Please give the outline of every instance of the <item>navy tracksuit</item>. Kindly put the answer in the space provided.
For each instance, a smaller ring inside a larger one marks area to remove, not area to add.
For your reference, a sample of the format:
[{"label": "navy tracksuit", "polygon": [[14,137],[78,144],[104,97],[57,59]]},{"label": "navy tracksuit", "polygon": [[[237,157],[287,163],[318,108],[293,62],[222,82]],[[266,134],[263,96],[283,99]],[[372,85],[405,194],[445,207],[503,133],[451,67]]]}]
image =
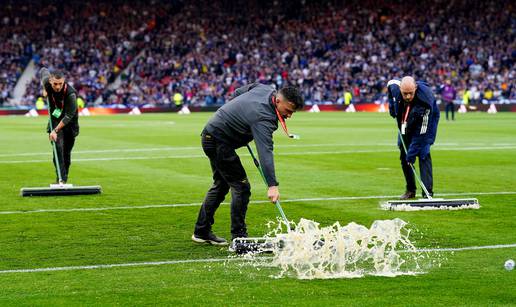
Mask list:
[{"label": "navy tracksuit", "polygon": [[406,103],[402,97],[398,80],[391,80],[388,84],[388,98],[390,115],[397,120],[397,125],[407,149],[406,154],[398,133],[398,146],[400,149],[400,157],[402,168],[406,182],[406,191],[416,192],[416,185],[414,175],[409,164],[414,164],[417,156],[419,158],[419,165],[421,178],[431,197],[433,194],[433,185],[432,162],[430,152],[430,147],[435,141],[440,114],[435,98],[428,84],[421,81],[416,82],[417,87],[414,99],[410,103]]}]

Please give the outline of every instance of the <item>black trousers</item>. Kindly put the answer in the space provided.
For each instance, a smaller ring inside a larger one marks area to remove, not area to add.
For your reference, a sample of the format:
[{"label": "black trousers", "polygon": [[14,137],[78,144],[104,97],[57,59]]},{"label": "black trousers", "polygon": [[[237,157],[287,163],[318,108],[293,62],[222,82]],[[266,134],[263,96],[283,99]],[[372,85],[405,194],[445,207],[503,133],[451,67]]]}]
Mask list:
[{"label": "black trousers", "polygon": [[57,139],[55,143],[56,147],[57,154],[57,158],[59,163],[59,169],[56,163],[56,158],[54,154],[53,161],[56,172],[56,183],[59,178],[58,172],[60,171],[61,175],[61,179],[66,182],[68,180],[68,176],[71,163],[71,153],[74,146],[75,142],[76,133],[71,129],[62,129],[57,135]]},{"label": "black trousers", "polygon": [[[419,157],[419,168],[420,172],[421,180],[425,186],[431,196],[433,196],[433,181],[432,162],[430,153],[425,157]],[[406,190],[408,191],[415,192],[417,189],[414,175],[412,170],[410,166],[406,161],[406,155],[404,150],[400,147],[400,156],[401,164],[406,183]],[[422,197],[426,197],[424,191],[422,191]]]},{"label": "black trousers", "polygon": [[451,112],[451,116],[452,120],[454,120],[455,106],[453,102],[447,102],[445,107],[446,119],[447,120],[449,119],[449,115],[448,117],[449,112]]},{"label": "black trousers", "polygon": [[209,157],[213,175],[213,182],[212,186],[208,191],[199,212],[197,221],[195,227],[194,233],[201,236],[206,234],[211,231],[211,228],[214,223],[214,214],[230,189],[232,198],[230,207],[231,215],[231,229],[232,239],[238,237],[247,237],[247,230],[245,220],[246,214],[251,193],[251,188],[245,171],[238,156],[233,148],[222,142],[218,141],[210,135],[203,132],[202,137],[202,146],[205,153]]}]

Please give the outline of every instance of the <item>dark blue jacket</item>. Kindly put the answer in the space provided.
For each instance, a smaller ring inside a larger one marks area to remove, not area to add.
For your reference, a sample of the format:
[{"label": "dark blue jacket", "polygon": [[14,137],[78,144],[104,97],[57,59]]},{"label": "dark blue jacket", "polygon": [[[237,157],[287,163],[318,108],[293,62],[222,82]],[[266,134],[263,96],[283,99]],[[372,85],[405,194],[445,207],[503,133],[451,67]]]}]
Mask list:
[{"label": "dark blue jacket", "polygon": [[[406,132],[403,138],[407,147],[407,156],[406,161],[414,164],[416,156],[424,159],[430,152],[430,147],[435,141],[440,114],[435,98],[429,86],[426,82],[418,81],[415,97],[410,104],[411,108],[407,120],[407,125]],[[403,99],[400,90],[399,81],[395,80],[391,80],[388,84],[388,92],[389,110],[392,117],[397,119],[398,129],[401,129],[402,118],[408,105]],[[398,135],[398,146],[401,146],[401,141]]]}]

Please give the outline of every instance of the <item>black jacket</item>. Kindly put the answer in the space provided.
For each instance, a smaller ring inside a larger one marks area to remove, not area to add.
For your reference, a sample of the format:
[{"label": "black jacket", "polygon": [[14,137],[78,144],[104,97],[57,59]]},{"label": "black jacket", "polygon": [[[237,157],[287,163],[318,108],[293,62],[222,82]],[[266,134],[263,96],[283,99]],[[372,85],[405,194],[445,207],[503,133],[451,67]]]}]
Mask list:
[{"label": "black jacket", "polygon": [[[55,116],[50,116],[52,120],[52,128],[54,128],[62,121],[65,125],[63,129],[72,131],[76,137],[79,133],[78,113],[77,100],[77,92],[72,86],[67,83],[64,84],[64,88],[58,93],[55,92],[49,82],[50,73],[47,68],[41,68],[40,73],[41,82],[48,96],[47,98],[49,113],[53,114],[57,107],[62,111],[60,116],[56,118]],[[50,125],[47,125],[47,132],[50,133]]]}]

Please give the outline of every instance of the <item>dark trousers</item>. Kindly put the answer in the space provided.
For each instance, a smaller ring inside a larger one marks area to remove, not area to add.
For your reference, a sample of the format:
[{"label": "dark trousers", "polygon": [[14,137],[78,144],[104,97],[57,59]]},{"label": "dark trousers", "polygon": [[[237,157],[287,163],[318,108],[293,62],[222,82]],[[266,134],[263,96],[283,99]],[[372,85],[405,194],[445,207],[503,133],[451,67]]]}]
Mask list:
[{"label": "dark trousers", "polygon": [[[432,164],[431,155],[429,154],[425,157],[419,157],[419,168],[420,172],[421,180],[426,188],[430,195],[433,196],[433,181]],[[411,167],[406,161],[406,155],[402,147],[400,151],[400,156],[401,164],[403,172],[406,182],[406,190],[409,191],[414,192],[417,190],[416,185],[414,174]],[[424,191],[422,191],[422,196],[426,197]]]},{"label": "dark trousers", "polygon": [[66,182],[68,179],[69,170],[71,163],[71,153],[74,146],[75,140],[76,135],[73,130],[69,129],[63,129],[58,133],[56,142],[55,143],[59,165],[59,169],[56,163],[56,158],[54,154],[53,161],[56,172],[56,179],[59,179],[58,170],[61,174],[61,179]]},{"label": "dark trousers", "polygon": [[453,102],[447,102],[445,107],[446,119],[447,120],[449,119],[449,115],[448,117],[449,112],[451,112],[451,116],[452,120],[454,120],[455,106]]},{"label": "dark trousers", "polygon": [[233,148],[222,142],[218,141],[208,134],[202,133],[202,146],[205,153],[209,157],[213,175],[213,182],[212,186],[208,191],[199,212],[197,221],[195,227],[195,234],[201,236],[209,233],[214,222],[214,214],[230,189],[232,198],[230,210],[231,212],[231,230],[232,238],[241,237],[247,237],[247,230],[245,220],[250,194],[250,185],[245,171],[238,156]]}]

